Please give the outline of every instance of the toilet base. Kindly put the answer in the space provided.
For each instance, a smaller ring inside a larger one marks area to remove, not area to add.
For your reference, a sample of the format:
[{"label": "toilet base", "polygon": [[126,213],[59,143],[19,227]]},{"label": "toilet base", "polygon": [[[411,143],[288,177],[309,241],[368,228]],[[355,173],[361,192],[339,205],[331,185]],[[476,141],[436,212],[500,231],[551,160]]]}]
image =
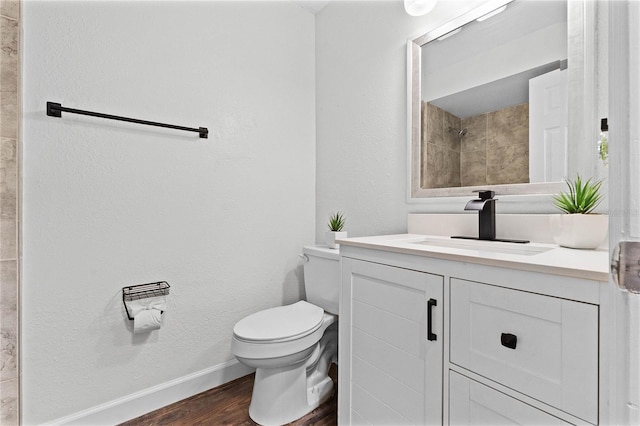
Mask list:
[{"label": "toilet base", "polygon": [[319,406],[332,396],[334,388],[333,380],[328,376],[328,370],[331,363],[337,356],[337,329],[327,331],[321,340],[315,347],[310,357],[304,361],[290,366],[274,368],[257,368],[256,372],[252,397],[249,409],[249,414],[252,420],[263,426],[282,425],[299,419]]},{"label": "toilet base", "polygon": [[316,408],[332,396],[333,392],[333,383],[330,377],[310,389],[306,389],[306,375],[304,365],[288,371],[284,369],[256,370],[256,374],[253,393],[249,411],[249,415],[254,422],[266,426],[283,425],[302,417]]}]

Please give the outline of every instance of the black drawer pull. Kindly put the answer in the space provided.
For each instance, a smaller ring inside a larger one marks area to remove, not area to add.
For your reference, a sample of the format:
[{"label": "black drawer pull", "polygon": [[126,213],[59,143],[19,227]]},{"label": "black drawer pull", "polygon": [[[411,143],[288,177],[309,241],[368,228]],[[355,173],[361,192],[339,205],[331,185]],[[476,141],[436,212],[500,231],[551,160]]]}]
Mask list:
[{"label": "black drawer pull", "polygon": [[506,347],[512,349],[516,349],[517,341],[517,336],[509,333],[502,333],[501,336],[501,344]]},{"label": "black drawer pull", "polygon": [[432,311],[433,306],[437,306],[437,300],[435,299],[430,299],[428,300],[427,309],[427,340],[430,341],[435,341],[437,340],[437,336],[436,334],[432,332]]}]

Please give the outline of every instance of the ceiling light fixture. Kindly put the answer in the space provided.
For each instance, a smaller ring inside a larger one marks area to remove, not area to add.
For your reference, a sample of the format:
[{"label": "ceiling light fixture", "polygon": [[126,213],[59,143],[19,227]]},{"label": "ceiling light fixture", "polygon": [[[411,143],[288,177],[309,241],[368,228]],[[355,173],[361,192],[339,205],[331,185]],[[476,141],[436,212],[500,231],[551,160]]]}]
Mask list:
[{"label": "ceiling light fixture", "polygon": [[481,22],[494,16],[502,12],[506,9],[507,5],[505,5],[495,10],[484,15],[477,19],[476,20],[476,21]]},{"label": "ceiling light fixture", "polygon": [[421,16],[426,14],[432,10],[435,6],[438,0],[404,0],[404,6],[407,13],[412,16]]}]

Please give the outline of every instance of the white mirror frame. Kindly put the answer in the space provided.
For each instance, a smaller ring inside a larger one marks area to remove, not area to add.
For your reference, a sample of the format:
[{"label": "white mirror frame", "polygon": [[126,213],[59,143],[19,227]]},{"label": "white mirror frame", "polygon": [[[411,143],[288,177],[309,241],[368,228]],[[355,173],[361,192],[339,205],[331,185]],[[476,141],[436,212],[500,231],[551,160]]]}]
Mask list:
[{"label": "white mirror frame", "polygon": [[[573,177],[578,173],[583,176],[594,176],[597,167],[595,149],[595,143],[598,133],[599,119],[597,115],[597,95],[596,20],[597,2],[586,0],[580,1],[568,0],[568,42],[569,84],[568,169],[569,177]],[[545,199],[550,199],[549,194],[557,193],[566,189],[566,183],[560,182],[492,185],[446,188],[425,189],[420,187],[421,161],[421,142],[420,138],[421,120],[421,46],[514,0],[490,0],[482,5],[417,38],[408,40],[407,46],[408,126],[409,177],[408,188],[408,202],[426,201],[435,197],[469,197],[474,190],[489,189],[493,190],[499,195],[513,196],[520,195],[546,195]],[[548,206],[544,207],[540,212],[548,212]],[[527,211],[535,212],[537,208],[533,207]]]}]

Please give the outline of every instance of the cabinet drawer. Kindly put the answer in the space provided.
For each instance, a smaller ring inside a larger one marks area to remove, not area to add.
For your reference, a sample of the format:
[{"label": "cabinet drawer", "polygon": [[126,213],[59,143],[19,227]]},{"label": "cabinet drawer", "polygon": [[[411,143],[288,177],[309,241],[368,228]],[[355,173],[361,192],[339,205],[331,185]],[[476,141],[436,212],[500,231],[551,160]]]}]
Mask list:
[{"label": "cabinet drawer", "polygon": [[468,378],[450,370],[450,410],[449,425],[535,425],[558,426],[570,424],[549,414]]},{"label": "cabinet drawer", "polygon": [[582,419],[595,424],[598,420],[598,306],[451,278],[450,358],[451,362]]}]

